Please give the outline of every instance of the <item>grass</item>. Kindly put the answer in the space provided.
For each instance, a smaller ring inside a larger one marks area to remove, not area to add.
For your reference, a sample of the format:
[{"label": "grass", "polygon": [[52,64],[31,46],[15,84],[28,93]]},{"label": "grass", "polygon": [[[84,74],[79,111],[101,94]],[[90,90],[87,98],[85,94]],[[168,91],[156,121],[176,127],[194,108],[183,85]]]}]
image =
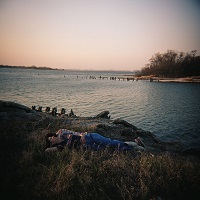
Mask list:
[{"label": "grass", "polygon": [[[142,153],[140,156],[134,158],[132,154],[115,152],[111,153],[108,149],[99,152],[78,150],[71,150],[65,149],[61,152],[49,154],[44,154],[45,145],[44,136],[48,131],[42,125],[38,126],[25,122],[19,126],[19,121],[15,120],[7,124],[1,124],[1,135],[5,138],[1,142],[2,149],[1,154],[1,195],[2,199],[40,199],[49,200],[56,199],[60,200],[65,199],[71,200],[78,199],[82,200],[87,199],[105,200],[116,199],[124,199],[128,200],[135,199],[156,199],[160,197],[164,199],[200,199],[200,193],[199,186],[200,184],[200,165],[199,160],[192,158],[175,155],[162,154],[156,155]],[[56,131],[59,127],[59,122],[54,127]]]}]

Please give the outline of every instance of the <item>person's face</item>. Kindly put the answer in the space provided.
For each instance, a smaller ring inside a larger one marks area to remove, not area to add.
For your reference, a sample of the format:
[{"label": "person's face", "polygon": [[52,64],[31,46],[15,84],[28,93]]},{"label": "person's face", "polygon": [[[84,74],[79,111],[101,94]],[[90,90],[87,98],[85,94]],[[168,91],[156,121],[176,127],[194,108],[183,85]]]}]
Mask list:
[{"label": "person's face", "polygon": [[58,143],[60,143],[62,140],[58,137],[57,137],[51,136],[53,137],[49,137],[48,140],[50,141],[52,145]]},{"label": "person's face", "polygon": [[48,139],[52,144],[53,137],[52,135],[52,137],[48,137]]}]

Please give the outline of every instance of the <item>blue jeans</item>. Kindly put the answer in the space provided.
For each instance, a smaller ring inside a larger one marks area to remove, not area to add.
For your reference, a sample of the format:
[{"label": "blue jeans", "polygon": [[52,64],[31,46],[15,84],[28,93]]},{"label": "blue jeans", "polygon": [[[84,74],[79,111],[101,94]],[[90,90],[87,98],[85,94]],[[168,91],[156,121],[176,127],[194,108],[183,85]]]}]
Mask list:
[{"label": "blue jeans", "polygon": [[123,142],[118,140],[113,140],[109,138],[107,138],[97,133],[90,133],[85,135],[86,144],[87,148],[93,149],[96,150],[107,147],[112,147],[122,150],[129,150],[130,148],[132,149],[131,147],[127,145]]}]

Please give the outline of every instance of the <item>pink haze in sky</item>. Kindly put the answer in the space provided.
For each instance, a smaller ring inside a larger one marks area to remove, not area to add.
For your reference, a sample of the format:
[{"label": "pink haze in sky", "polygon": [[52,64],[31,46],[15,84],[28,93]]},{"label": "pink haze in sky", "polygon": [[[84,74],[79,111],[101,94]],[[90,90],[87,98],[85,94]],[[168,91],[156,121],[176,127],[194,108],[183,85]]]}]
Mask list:
[{"label": "pink haze in sky", "polygon": [[122,70],[138,70],[145,66],[156,52],[165,53],[168,49],[186,52],[197,50],[199,55],[200,49],[200,2],[193,0],[91,0],[0,0],[0,64],[7,65],[18,65],[29,66],[33,65],[67,69]]}]

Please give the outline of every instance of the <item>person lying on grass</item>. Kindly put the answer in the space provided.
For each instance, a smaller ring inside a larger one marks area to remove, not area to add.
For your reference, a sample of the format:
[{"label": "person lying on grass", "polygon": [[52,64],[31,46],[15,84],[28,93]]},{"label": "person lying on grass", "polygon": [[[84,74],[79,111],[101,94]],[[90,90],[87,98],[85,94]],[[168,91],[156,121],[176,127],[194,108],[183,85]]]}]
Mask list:
[{"label": "person lying on grass", "polygon": [[113,148],[119,150],[126,151],[135,149],[144,151],[145,149],[144,143],[141,140],[141,138],[136,138],[134,142],[130,141],[129,142],[125,142],[118,140],[113,140],[109,138],[103,136],[97,133],[84,133],[76,132],[65,129],[60,129],[55,133],[48,133],[46,136],[46,148],[45,152],[60,151],[62,151],[65,146],[66,146],[70,149],[74,148],[75,149],[79,148],[81,145],[84,149],[99,150],[108,147]]}]

